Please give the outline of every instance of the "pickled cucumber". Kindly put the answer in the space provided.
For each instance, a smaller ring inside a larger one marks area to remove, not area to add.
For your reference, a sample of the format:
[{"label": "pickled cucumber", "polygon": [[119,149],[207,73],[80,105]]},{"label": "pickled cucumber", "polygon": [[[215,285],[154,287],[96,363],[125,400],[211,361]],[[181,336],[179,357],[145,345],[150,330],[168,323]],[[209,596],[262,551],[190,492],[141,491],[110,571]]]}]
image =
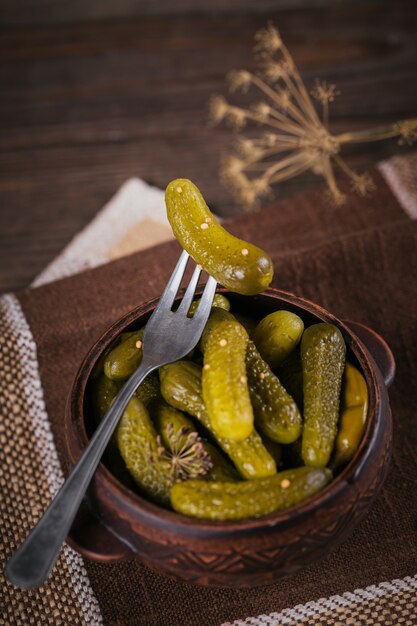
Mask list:
[{"label": "pickled cucumber", "polygon": [[150,410],[151,414],[162,441],[169,453],[171,465],[171,474],[176,481],[206,476],[213,466],[210,456],[191,419],[162,400],[152,403]]},{"label": "pickled cucumber", "polygon": [[249,339],[245,330],[235,319],[220,321],[211,332],[206,343],[204,353],[204,364],[202,378],[203,399],[207,410],[212,428],[217,436],[227,438],[234,441],[242,441],[248,437],[253,430],[254,416],[249,394],[246,372],[246,350]]},{"label": "pickled cucumber", "polygon": [[[219,293],[216,293],[213,300],[212,307],[219,308],[228,311],[230,310],[230,301],[223,295]],[[200,298],[194,301],[193,301],[188,312],[188,316],[193,316],[198,307],[200,300]]]},{"label": "pickled cucumber", "polygon": [[275,370],[288,356],[300,341],[304,330],[304,324],[299,316],[289,311],[284,310],[280,310],[272,313],[263,318],[257,326],[253,336],[254,342],[263,359],[268,363],[272,370]]},{"label": "pickled cucumber", "polygon": [[192,257],[200,265],[221,284],[233,291],[247,295],[252,295],[261,292],[267,288],[271,282],[273,275],[273,265],[269,256],[263,251],[252,244],[243,241],[231,235],[220,225],[207,206],[200,191],[189,179],[175,179],[166,187],[166,199],[167,215],[174,233],[181,245]]},{"label": "pickled cucumber", "polygon": [[116,345],[120,343],[122,335],[113,340],[110,344],[103,352],[97,360],[93,368],[90,376],[92,380],[99,378],[103,374],[104,370],[104,363],[107,356]]},{"label": "pickled cucumber", "polygon": [[238,442],[225,438],[216,437],[202,398],[202,368],[197,364],[187,361],[180,361],[165,366],[160,369],[161,388],[162,397],[171,405],[197,418],[207,431],[214,435],[220,447],[232,461],[243,478],[259,478],[276,474],[276,465],[273,459],[264,446],[258,433],[254,429],[246,440]]},{"label": "pickled cucumber", "polygon": [[[95,426],[98,426],[120,389],[121,383],[109,379],[103,374],[98,378],[91,380],[91,405]],[[104,464],[118,480],[130,488],[134,487],[133,481],[119,452],[115,435],[113,434],[103,454],[102,460]]]},{"label": "pickled cucumber", "polygon": [[171,491],[171,505],[177,512],[196,518],[222,521],[259,517],[275,511],[286,509],[304,501],[325,487],[331,479],[333,473],[328,469],[303,467],[295,469],[283,471],[271,477],[255,480],[243,481],[238,483],[208,482],[197,480],[186,481],[174,486]]},{"label": "pickled cucumber", "polygon": [[306,465],[317,467],[324,467],[328,464],[333,448],[337,432],[341,384],[345,363],[346,348],[342,333],[333,325],[321,323],[310,326],[304,333],[301,342],[301,356],[303,372],[304,416],[304,426],[302,438],[302,456]]},{"label": "pickled cucumber", "polygon": [[289,444],[300,437],[302,429],[302,417],[297,405],[261,356],[253,343],[249,342],[246,355],[246,366],[250,395],[255,417],[255,422],[260,431],[277,443]]},{"label": "pickled cucumber", "polygon": [[228,311],[224,309],[218,308],[213,308],[210,313],[210,314],[203,331],[198,345],[199,349],[204,353],[207,343],[209,337],[212,331],[220,322],[225,321],[235,320],[234,315]]},{"label": "pickled cucumber", "polygon": [[160,387],[159,376],[156,371],[148,374],[137,389],[135,395],[146,407],[152,402],[157,399],[161,396],[160,391]]},{"label": "pickled cucumber", "polygon": [[204,477],[205,480],[220,482],[234,482],[240,479],[238,472],[224,456],[224,455],[219,452],[215,446],[205,441],[204,446],[207,453],[209,454],[212,465],[212,467]]},{"label": "pickled cucumber", "polygon": [[108,379],[103,373],[99,378],[93,379],[91,385],[91,403],[93,411],[95,423],[98,424],[101,420],[111,405],[119,390],[120,390],[121,384],[115,381]]},{"label": "pickled cucumber", "polygon": [[352,459],[360,444],[365,428],[367,416],[368,402],[368,392],[366,382],[362,374],[352,365],[348,361],[346,364],[342,384],[341,407],[338,429],[331,466],[337,468],[345,464]]},{"label": "pickled cucumber", "polygon": [[276,371],[278,377],[282,384],[295,401],[301,411],[303,407],[303,379],[301,357],[298,345],[285,360],[281,366]]},{"label": "pickled cucumber", "polygon": [[186,441],[187,435],[193,432],[198,435],[196,428],[192,420],[181,411],[171,406],[163,400],[152,403],[150,408],[152,419],[165,447],[172,450],[173,436],[175,439],[175,445],[180,447],[184,445]]},{"label": "pickled cucumber", "polygon": [[[193,421],[182,412],[163,402],[158,402],[151,406],[152,416],[158,431],[165,446],[173,453],[183,450],[186,450],[186,462],[191,471],[194,471],[202,466],[205,470],[200,473],[204,479],[219,481],[233,481],[238,479],[238,474],[230,464],[213,445],[201,440],[198,435]],[[188,447],[190,434],[194,439],[197,438],[201,443],[202,449],[205,455],[202,454],[198,448],[190,451]]]},{"label": "pickled cucumber", "polygon": [[131,475],[142,490],[153,499],[162,504],[167,504],[169,500],[169,493],[174,481],[172,469],[172,465],[167,457],[166,452],[158,436],[147,410],[142,402],[133,396],[129,402],[121,418],[116,431],[116,439],[120,453]]},{"label": "pickled cucumber", "polygon": [[214,307],[211,312],[199,342],[199,347],[202,352],[204,352],[208,337],[212,330],[220,321],[236,319],[243,327],[246,331],[249,337],[251,337],[256,327],[256,322],[250,318],[239,314],[232,313],[228,310],[216,308]]},{"label": "pickled cucumber", "polygon": [[136,331],[126,338],[119,344],[114,347],[107,356],[104,362],[104,371],[107,377],[113,380],[123,380],[128,378],[138,367],[142,359],[142,340],[144,332],[144,328]]}]

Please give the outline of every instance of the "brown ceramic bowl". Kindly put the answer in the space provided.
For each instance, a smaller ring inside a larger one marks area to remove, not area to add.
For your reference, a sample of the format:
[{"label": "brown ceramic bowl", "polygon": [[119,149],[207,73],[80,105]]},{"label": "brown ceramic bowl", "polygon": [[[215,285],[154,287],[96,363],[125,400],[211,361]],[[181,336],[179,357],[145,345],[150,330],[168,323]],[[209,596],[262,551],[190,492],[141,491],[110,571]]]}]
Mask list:
[{"label": "brown ceramic bowl", "polygon": [[[391,351],[382,338],[366,327],[352,322],[341,321],[314,303],[286,292],[271,289],[260,295],[248,298],[225,292],[232,301],[232,309],[259,318],[275,310],[284,308],[299,314],[307,325],[321,321],[333,323],[341,330],[348,348],[348,358],[359,366],[366,379],[369,392],[369,410],[366,431],[355,457],[328,486],[312,498],[288,510],[238,522],[212,522],[195,520],[160,507],[125,487],[101,463],[94,476],[86,500],[70,533],[69,543],[87,558],[103,561],[119,560],[134,555],[157,571],[200,584],[220,586],[253,586],[272,582],[320,559],[346,538],[366,513],[384,481],[390,461],[392,437],[392,422],[387,389],[393,379],[395,366]],[[67,407],[65,425],[68,466],[72,466],[80,456],[87,443],[92,427],[86,406],[85,393],[91,371],[100,355],[120,332],[136,328],[146,322],[158,300],[153,300],[136,308],[113,325],[89,351],[80,368],[73,385]]]}]

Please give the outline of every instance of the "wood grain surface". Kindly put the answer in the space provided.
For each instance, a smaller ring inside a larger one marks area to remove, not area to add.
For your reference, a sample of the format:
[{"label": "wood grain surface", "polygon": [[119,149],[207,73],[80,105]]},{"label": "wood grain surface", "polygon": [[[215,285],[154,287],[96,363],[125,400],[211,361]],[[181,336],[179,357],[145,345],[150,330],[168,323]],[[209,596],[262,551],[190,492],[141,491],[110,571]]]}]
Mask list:
[{"label": "wood grain surface", "polygon": [[[94,215],[128,177],[137,176],[163,188],[172,177],[187,176],[198,184],[213,207],[222,215],[233,215],[241,210],[218,180],[219,158],[229,149],[234,136],[226,127],[207,127],[207,106],[210,94],[225,92],[224,75],[231,69],[253,66],[251,51],[254,32],[271,18],[282,34],[309,88],[317,77],[336,83],[341,93],[332,106],[332,128],[336,131],[359,129],[417,115],[417,6],[414,0],[390,2],[337,3],[332,6],[250,14],[232,13],[224,15],[131,18],[127,20],[54,25],[10,26],[3,28],[0,43],[0,83],[3,89],[0,104],[0,291],[24,288]],[[363,168],[399,150],[395,141],[357,146],[347,154],[349,165]],[[276,197],[287,197],[310,186],[319,180],[307,174],[282,185]]]},{"label": "wood grain surface", "polygon": [[[206,14],[233,12],[241,13],[246,11],[259,12],[272,11],[284,8],[302,8],[314,6],[326,6],[347,0],[212,0],[208,2],[204,0],[150,0],[72,0],[68,2],[59,2],[52,0],[0,0],[0,22],[6,24],[29,24],[60,23],[103,19],[122,18],[135,16],[156,15],[175,15],[187,13]],[[351,4],[362,0],[349,0]],[[382,2],[389,2],[392,0],[378,0]]]}]

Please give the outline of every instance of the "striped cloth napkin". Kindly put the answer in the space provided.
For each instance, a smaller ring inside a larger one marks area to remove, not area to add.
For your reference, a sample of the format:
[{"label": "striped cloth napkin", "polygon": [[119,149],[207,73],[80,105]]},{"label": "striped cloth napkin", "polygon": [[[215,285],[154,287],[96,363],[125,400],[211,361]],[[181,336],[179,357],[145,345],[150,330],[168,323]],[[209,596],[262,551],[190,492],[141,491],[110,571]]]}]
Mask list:
[{"label": "striped cloth napkin", "polygon": [[[134,558],[118,563],[87,562],[66,544],[48,582],[39,590],[23,592],[12,587],[0,573],[0,626],[57,624],[92,625],[194,626],[365,625],[412,625],[417,623],[417,501],[413,496],[417,471],[415,408],[417,392],[417,154],[384,161],[373,174],[378,189],[369,199],[352,196],[341,210],[326,205],[322,187],[273,205],[257,214],[234,219],[229,226],[234,233],[264,247],[271,255],[277,270],[274,285],[314,300],[340,316],[364,322],[381,332],[393,349],[398,365],[396,381],[390,391],[394,422],[394,454],[390,474],[372,509],[347,542],[332,552],[325,560],[271,586],[248,589],[211,589],[174,581],[147,568]],[[128,181],[95,219],[34,282],[32,289],[0,297],[0,556],[3,564],[33,526],[62,482],[63,442],[62,417],[70,385],[85,351],[112,322],[137,304],[159,294],[169,275],[179,251],[165,218],[163,193],[138,180]]]}]

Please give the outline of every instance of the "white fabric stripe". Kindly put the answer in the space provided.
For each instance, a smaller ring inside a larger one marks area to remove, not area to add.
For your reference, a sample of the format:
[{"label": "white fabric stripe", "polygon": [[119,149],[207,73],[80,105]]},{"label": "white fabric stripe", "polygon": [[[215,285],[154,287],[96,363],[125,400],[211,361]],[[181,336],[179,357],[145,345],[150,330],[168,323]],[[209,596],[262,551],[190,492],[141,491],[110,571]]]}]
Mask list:
[{"label": "white fabric stripe", "polygon": [[[25,317],[18,301],[14,295],[7,294],[1,297],[1,302],[7,322],[16,339],[16,345],[21,356],[19,364],[23,374],[23,385],[25,396],[40,453],[42,468],[47,479],[51,495],[55,494],[65,479],[60,465],[45,407],[41,382],[38,367],[36,345]],[[103,622],[99,606],[92,589],[81,556],[64,543],[63,551],[70,573],[75,592],[84,614],[85,623],[90,626],[101,626]]]},{"label": "white fabric stripe", "polygon": [[[128,179],[96,216],[32,282],[31,287],[39,286],[109,262],[109,252],[125,236],[142,222],[149,219],[164,226],[170,226],[167,218],[163,191],[146,183],[142,180],[137,178]],[[221,223],[222,218],[216,217]]]},{"label": "white fabric stripe", "polygon": [[35,287],[79,272],[108,262],[107,253],[134,225],[145,219],[151,219],[162,224],[169,226],[164,201],[164,192],[157,188],[151,186],[136,177],[126,181],[118,191],[97,215],[41,273],[33,282],[31,286]]},{"label": "white fabric stripe", "polygon": [[273,612],[267,615],[261,615],[231,622],[223,623],[222,626],[286,626],[299,623],[309,617],[331,611],[343,606],[353,606],[358,605],[367,600],[373,600],[381,597],[394,596],[402,592],[417,590],[417,575],[412,577],[406,577],[403,579],[395,579],[389,582],[383,582],[377,585],[372,585],[363,589],[358,589],[353,592],[347,592],[342,594],[320,599],[290,608],[285,609],[280,612]]},{"label": "white fabric stripe", "polygon": [[387,183],[391,189],[396,198],[403,209],[411,219],[417,219],[417,202],[416,198],[403,184],[395,166],[391,159],[382,162],[378,164],[378,168]]}]

